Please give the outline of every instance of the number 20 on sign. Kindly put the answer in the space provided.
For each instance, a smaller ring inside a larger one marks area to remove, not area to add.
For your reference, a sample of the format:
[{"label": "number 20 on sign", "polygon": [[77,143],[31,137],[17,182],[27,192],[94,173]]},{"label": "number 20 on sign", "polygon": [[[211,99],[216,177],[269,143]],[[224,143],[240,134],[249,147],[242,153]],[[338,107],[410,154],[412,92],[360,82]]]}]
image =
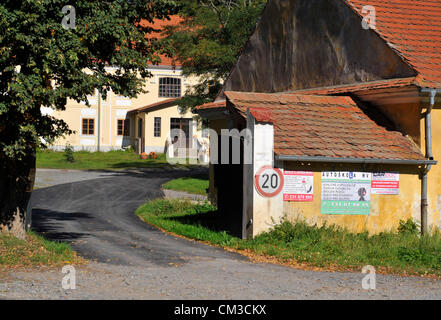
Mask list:
[{"label": "number 20 on sign", "polygon": [[255,187],[261,196],[269,198],[277,196],[283,190],[284,182],[284,177],[282,171],[276,168],[269,166],[264,166],[259,170],[255,176]]}]

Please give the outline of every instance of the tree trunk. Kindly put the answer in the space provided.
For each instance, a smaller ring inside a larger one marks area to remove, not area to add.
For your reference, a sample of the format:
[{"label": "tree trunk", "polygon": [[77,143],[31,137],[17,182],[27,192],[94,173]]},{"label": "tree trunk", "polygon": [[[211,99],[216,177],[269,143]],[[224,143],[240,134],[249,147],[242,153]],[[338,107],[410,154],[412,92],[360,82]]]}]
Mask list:
[{"label": "tree trunk", "polygon": [[3,160],[0,169],[0,232],[10,234],[21,239],[25,239],[26,233],[26,227],[25,225],[28,203],[30,199],[35,180],[36,164],[35,154],[26,157],[21,161]]}]

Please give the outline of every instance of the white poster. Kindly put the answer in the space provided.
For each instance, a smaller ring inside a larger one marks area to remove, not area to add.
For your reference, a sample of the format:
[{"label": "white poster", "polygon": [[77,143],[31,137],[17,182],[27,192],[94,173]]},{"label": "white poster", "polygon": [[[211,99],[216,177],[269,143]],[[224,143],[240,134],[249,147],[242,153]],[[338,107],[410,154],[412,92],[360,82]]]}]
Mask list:
[{"label": "white poster", "polygon": [[372,194],[385,195],[399,195],[399,173],[377,172],[372,174]]},{"label": "white poster", "polygon": [[314,186],[314,172],[296,171],[290,171],[284,170],[284,178],[285,182],[284,187],[284,193],[283,197],[284,201],[307,202],[313,202]]},{"label": "white poster", "polygon": [[358,215],[369,215],[371,206],[371,188],[372,174],[364,172],[322,172],[321,213],[324,214],[335,214]]}]

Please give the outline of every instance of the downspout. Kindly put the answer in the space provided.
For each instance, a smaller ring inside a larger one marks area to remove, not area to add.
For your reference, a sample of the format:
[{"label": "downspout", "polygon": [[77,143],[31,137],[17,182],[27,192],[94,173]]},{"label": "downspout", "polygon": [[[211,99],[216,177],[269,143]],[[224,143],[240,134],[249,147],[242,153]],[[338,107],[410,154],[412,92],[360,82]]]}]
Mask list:
[{"label": "downspout", "polygon": [[97,151],[100,152],[101,140],[101,95],[99,91],[98,92],[98,132],[97,137],[98,135],[97,147]]},{"label": "downspout", "polygon": [[[422,175],[422,182],[421,205],[421,234],[424,235],[429,233],[428,212],[428,175],[431,169],[432,165],[428,164],[423,170]],[[427,109],[425,117],[425,130],[426,152],[426,156],[429,160],[433,160],[432,144],[431,123],[431,112],[435,104],[435,98],[438,90],[432,89],[422,89],[421,92],[429,92],[430,98],[430,103]]]}]

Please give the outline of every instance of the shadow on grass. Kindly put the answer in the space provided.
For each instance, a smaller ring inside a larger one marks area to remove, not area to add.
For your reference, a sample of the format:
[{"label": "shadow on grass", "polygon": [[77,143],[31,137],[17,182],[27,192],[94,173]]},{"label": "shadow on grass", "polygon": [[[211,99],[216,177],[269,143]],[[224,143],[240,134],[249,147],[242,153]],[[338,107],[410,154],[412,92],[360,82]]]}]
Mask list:
[{"label": "shadow on grass", "polygon": [[209,174],[207,173],[202,173],[198,174],[195,174],[190,176],[179,178],[182,180],[194,180],[192,179],[207,180],[208,182],[209,178]]},{"label": "shadow on grass", "polygon": [[118,169],[129,168],[147,168],[172,167],[170,164],[166,163],[155,163],[143,161],[133,162],[135,161],[132,161],[128,162],[121,162],[110,165],[109,167]]},{"label": "shadow on grass", "polygon": [[241,237],[242,226],[241,217],[234,217],[223,214],[218,211],[210,211],[212,212],[201,213],[193,215],[180,217],[170,217],[166,219],[176,221],[183,224],[197,226],[201,226],[212,231],[219,232],[225,232],[230,235],[234,237]]}]

